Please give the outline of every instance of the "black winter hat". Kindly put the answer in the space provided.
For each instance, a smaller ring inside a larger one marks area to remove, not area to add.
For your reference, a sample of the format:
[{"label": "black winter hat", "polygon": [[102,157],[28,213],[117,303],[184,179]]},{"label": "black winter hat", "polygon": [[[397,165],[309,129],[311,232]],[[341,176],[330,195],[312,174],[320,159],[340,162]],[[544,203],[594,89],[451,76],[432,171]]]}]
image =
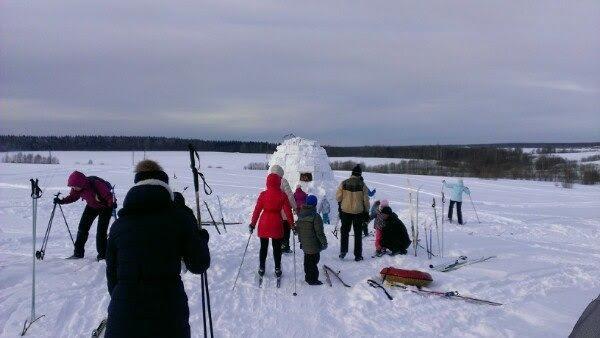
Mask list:
[{"label": "black winter hat", "polygon": [[388,206],[383,208],[382,207],[381,213],[385,214],[390,215],[393,213],[392,209]]},{"label": "black winter hat", "polygon": [[352,175],[357,176],[361,176],[362,174],[362,168],[361,166],[357,164],[352,170]]}]

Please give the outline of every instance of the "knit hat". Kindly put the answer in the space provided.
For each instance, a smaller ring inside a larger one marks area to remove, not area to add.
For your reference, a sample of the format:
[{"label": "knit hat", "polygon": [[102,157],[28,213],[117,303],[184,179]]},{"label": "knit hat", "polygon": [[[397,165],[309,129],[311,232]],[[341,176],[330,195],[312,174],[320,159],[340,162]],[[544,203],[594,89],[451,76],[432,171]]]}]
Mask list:
[{"label": "knit hat", "polygon": [[318,202],[318,200],[316,196],[314,195],[308,195],[306,199],[306,204],[312,206],[316,206]]},{"label": "knit hat", "polygon": [[156,162],[152,160],[144,160],[139,162],[136,166],[135,171],[134,183],[150,179],[156,179],[168,184],[169,183],[169,179],[168,175],[164,172],[162,167]]},{"label": "knit hat", "polygon": [[362,174],[362,168],[358,163],[352,170],[351,174],[354,176],[361,176]]},{"label": "knit hat", "polygon": [[389,201],[387,199],[384,199],[380,200],[380,208],[383,209],[385,207],[389,207]]},{"label": "knit hat", "polygon": [[388,206],[383,208],[382,207],[381,213],[388,215],[391,215],[393,213],[392,209]]}]

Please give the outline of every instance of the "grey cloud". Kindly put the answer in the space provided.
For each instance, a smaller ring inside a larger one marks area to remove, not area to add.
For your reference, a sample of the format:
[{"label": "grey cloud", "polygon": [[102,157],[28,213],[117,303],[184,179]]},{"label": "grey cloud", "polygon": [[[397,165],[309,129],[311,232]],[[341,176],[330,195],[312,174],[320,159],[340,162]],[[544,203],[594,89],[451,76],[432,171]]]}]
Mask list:
[{"label": "grey cloud", "polygon": [[600,139],[600,41],[600,4],[596,2],[543,2],[501,1],[419,2],[377,1],[351,3],[338,1],[293,3],[232,1],[151,3],[139,1],[79,1],[27,2],[12,0],[0,3],[0,132],[51,134],[95,133],[275,140],[290,131],[333,144],[393,143],[397,144],[520,141],[583,141]]}]

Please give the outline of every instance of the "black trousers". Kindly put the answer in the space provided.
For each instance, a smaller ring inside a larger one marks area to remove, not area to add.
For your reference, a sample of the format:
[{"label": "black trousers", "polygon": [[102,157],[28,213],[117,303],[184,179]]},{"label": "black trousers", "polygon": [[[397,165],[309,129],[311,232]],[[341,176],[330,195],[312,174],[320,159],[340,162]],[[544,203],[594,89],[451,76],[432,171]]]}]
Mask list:
[{"label": "black trousers", "polygon": [[455,204],[456,204],[457,213],[458,223],[462,225],[463,223],[462,215],[462,211],[461,206],[462,208],[462,202],[459,202],[451,200],[450,201],[448,213],[448,219],[452,221],[454,203]]},{"label": "black trousers", "polygon": [[[274,261],[275,265],[275,269],[281,269],[281,245],[282,239],[271,239],[272,243]],[[268,251],[269,238],[260,238],[260,252],[259,256],[260,262],[260,268],[265,270],[265,264]]]},{"label": "black trousers", "polygon": [[317,281],[319,277],[319,273],[318,264],[320,260],[320,253],[312,254],[306,254],[305,252],[304,260],[305,281],[309,283]]},{"label": "black trousers", "polygon": [[363,233],[364,237],[367,237],[369,232],[368,225],[370,223],[363,221]]},{"label": "black trousers", "polygon": [[290,230],[288,221],[283,221],[284,237],[282,240],[282,248],[289,249],[290,247],[290,240],[291,228]]},{"label": "black trousers", "polygon": [[348,251],[349,234],[352,227],[354,236],[354,257],[362,257],[362,242],[363,220],[363,216],[360,214],[348,214],[343,212],[340,216],[342,225],[340,229],[341,235],[341,245],[340,252],[346,254]]},{"label": "black trousers", "polygon": [[94,220],[98,217],[96,236],[96,248],[99,256],[105,257],[107,244],[107,232],[112,214],[112,208],[95,209],[89,206],[86,206],[81,217],[78,228],[74,251],[75,256],[83,257],[85,250],[85,244],[88,238],[90,229]]}]

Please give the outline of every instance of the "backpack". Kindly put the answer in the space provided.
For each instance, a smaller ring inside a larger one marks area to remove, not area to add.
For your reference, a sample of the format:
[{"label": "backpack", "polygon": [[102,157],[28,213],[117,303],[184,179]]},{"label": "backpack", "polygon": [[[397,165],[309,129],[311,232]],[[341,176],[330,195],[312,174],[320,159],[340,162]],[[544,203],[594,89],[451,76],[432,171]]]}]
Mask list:
[{"label": "backpack", "polygon": [[[114,186],[113,186],[107,181],[99,177],[95,176],[87,176],[87,177],[90,181],[90,185],[95,194],[101,201],[100,202],[106,206],[108,206],[111,202],[113,203],[113,207],[116,208],[116,205],[114,195]],[[108,188],[111,193],[112,199],[112,201],[104,200],[103,202],[101,199],[103,198],[97,189],[95,185],[95,182],[100,182],[104,184]]]}]

